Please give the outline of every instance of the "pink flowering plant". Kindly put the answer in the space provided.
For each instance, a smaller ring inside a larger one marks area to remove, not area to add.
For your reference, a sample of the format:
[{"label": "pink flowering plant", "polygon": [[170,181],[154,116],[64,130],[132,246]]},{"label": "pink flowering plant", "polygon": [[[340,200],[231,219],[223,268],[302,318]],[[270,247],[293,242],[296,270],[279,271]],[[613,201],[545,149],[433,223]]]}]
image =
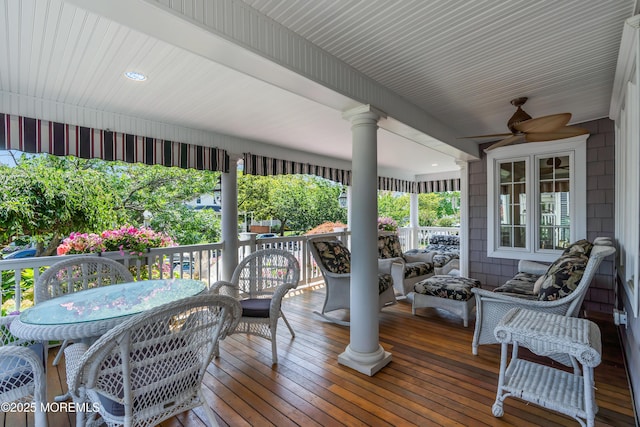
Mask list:
[{"label": "pink flowering plant", "polygon": [[92,253],[103,252],[106,250],[103,243],[100,235],[93,233],[82,233],[72,232],[69,237],[63,240],[61,244],[57,248],[57,254],[60,255],[71,254]]},{"label": "pink flowering plant", "polygon": [[398,230],[398,225],[396,221],[392,218],[388,217],[379,217],[377,221],[379,231],[389,231],[394,232]]},{"label": "pink flowering plant", "polygon": [[107,251],[119,251],[122,253],[126,252],[132,255],[136,255],[141,256],[150,248],[175,246],[173,240],[166,234],[144,227],[138,228],[130,226],[124,226],[119,229],[103,231],[101,234],[105,247]]},{"label": "pink flowering plant", "polygon": [[174,242],[167,234],[144,227],[138,228],[131,226],[124,226],[118,229],[103,231],[100,235],[93,233],[71,233],[69,237],[63,240],[57,248],[57,255],[88,253],[95,253],[113,251],[119,251],[122,255],[126,254],[141,256],[150,248],[176,246]]}]

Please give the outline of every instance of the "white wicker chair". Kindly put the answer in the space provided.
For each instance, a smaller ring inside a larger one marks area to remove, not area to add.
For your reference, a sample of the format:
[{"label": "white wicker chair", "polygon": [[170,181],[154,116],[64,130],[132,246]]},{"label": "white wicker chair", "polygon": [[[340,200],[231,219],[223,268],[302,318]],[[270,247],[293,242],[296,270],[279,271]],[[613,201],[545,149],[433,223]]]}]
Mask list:
[{"label": "white wicker chair", "polygon": [[397,294],[396,298],[406,298],[414,289],[415,284],[434,275],[433,257],[433,253],[402,253],[399,237],[396,233],[384,232],[379,232],[378,239],[378,268],[379,272],[387,272],[392,276],[394,288]]},{"label": "white wicker chair", "polygon": [[[611,241],[605,238],[596,238],[582,277],[576,289],[566,296],[553,301],[542,301],[522,298],[504,293],[491,291],[486,289],[476,288],[471,289],[476,298],[476,321],[472,347],[472,351],[474,355],[478,353],[478,345],[493,344],[498,342],[494,334],[494,330],[498,323],[509,310],[516,307],[573,317],[577,317],[590,284],[602,260],[608,256],[615,253],[615,249],[612,245]],[[543,275],[547,268],[531,261],[521,261],[518,271],[536,276]],[[566,357],[557,357],[556,360],[569,366],[576,366]]]},{"label": "white wicker chair", "polygon": [[16,402],[27,403],[33,402],[35,406],[34,419],[36,427],[47,427],[46,415],[42,410],[42,405],[46,400],[46,379],[44,369],[44,352],[43,345],[39,343],[36,344],[19,339],[11,334],[9,329],[11,322],[18,316],[6,316],[0,318],[0,403]]},{"label": "white wicker chair", "polygon": [[[309,248],[323,276],[325,284],[325,298],[321,312],[313,311],[327,320],[340,325],[349,326],[350,322],[338,319],[325,313],[341,309],[350,310],[350,284],[351,280],[350,265],[350,252],[342,242],[334,237],[322,237],[311,238],[308,242]],[[386,272],[378,272],[379,309],[396,303],[392,276]],[[324,248],[319,252],[319,246]]]},{"label": "white wicker chair", "polygon": [[112,329],[89,347],[85,344],[73,344],[66,349],[67,381],[70,393],[77,407],[99,408],[97,412],[77,413],[77,426],[98,425],[103,421],[109,426],[153,426],[175,415],[202,405],[210,424],[214,427],[218,425],[212,410],[202,394],[202,380],[219,341],[235,328],[240,317],[241,309],[239,302],[230,296],[206,294],[171,302],[135,316]]},{"label": "white wicker chair", "polygon": [[[35,283],[34,302],[38,303],[73,292],[112,284],[130,282],[134,280],[132,274],[121,264],[116,261],[106,258],[94,256],[75,257],[55,263],[42,274]],[[68,341],[64,341],[53,363],[54,367],[58,364]]]},{"label": "white wicker chair", "polygon": [[297,287],[300,275],[300,268],[297,259],[289,252],[278,249],[265,249],[256,251],[242,260],[234,271],[231,282],[219,281],[211,285],[211,292],[230,292],[235,297],[239,297],[243,309],[243,313],[240,321],[234,332],[256,335],[270,340],[272,345],[272,364],[278,364],[276,332],[279,318],[283,319],[293,338],[295,334],[281,309],[282,300],[288,291]]}]

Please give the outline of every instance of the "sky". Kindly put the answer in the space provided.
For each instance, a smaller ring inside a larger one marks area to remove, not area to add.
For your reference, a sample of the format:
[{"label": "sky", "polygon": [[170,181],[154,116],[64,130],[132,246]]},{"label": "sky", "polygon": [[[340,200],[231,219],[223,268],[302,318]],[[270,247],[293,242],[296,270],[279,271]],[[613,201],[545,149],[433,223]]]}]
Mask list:
[{"label": "sky", "polygon": [[[8,165],[15,166],[15,162],[14,162],[13,158],[8,150],[0,150],[0,163],[3,164]],[[15,151],[14,150],[14,154],[19,157],[19,152]]]}]

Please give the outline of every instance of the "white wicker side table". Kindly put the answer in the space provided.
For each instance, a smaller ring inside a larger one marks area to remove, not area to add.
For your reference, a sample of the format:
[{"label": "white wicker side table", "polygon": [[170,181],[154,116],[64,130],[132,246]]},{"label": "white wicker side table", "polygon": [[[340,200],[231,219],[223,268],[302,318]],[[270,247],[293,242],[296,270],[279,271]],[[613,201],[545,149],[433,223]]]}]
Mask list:
[{"label": "white wicker side table", "polygon": [[[496,400],[492,408],[493,416],[500,417],[504,414],[503,403],[507,397],[512,396],[573,417],[583,426],[593,427],[597,406],[595,402],[593,368],[599,365],[601,360],[601,341],[599,327],[589,320],[517,308],[513,308],[505,315],[494,330],[495,336],[502,347],[499,380]],[[582,376],[578,370],[572,373],[518,358],[518,346],[524,346],[537,355],[568,354],[582,365]],[[511,343],[513,347],[511,360],[507,367],[508,347]]]}]

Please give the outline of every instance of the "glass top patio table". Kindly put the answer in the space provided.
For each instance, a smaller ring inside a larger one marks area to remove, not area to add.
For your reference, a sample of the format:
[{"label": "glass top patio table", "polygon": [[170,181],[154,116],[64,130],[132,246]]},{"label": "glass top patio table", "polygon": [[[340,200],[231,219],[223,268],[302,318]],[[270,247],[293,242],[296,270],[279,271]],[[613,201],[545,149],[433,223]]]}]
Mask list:
[{"label": "glass top patio table", "polygon": [[82,339],[99,336],[128,317],[169,302],[198,294],[204,290],[206,286],[204,282],[186,279],[166,279],[131,282],[90,289],[68,294],[40,303],[24,311],[12,324],[11,329],[16,336],[27,339],[42,340]]}]

